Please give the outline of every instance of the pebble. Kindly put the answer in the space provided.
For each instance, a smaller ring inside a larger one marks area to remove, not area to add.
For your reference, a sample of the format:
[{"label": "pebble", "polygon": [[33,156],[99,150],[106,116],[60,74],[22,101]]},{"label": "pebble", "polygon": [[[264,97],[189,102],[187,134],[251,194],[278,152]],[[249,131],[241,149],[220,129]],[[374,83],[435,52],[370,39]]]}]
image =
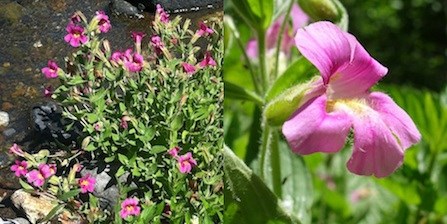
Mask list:
[{"label": "pebble", "polygon": [[8,128],[10,129],[7,129],[3,131],[3,135],[8,138],[12,136],[18,132],[13,128]]},{"label": "pebble", "polygon": [[6,126],[8,125],[10,120],[9,118],[9,114],[7,113],[8,112],[0,111],[0,126]]},{"label": "pebble", "polygon": [[3,102],[1,108],[1,110],[5,111],[9,111],[10,109],[14,108],[13,104],[9,102]]},{"label": "pebble", "polygon": [[3,67],[7,68],[11,66],[10,62],[5,62],[4,64],[3,62]]}]

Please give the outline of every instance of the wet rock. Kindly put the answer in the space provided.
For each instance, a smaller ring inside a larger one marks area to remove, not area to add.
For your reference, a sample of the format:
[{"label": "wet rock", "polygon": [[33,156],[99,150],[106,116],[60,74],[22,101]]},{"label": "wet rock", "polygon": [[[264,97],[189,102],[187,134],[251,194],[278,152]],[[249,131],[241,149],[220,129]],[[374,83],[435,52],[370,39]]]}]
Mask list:
[{"label": "wet rock", "polygon": [[2,151],[0,151],[0,169],[4,168],[9,166],[13,161],[12,157],[7,154],[6,152]]},{"label": "wet rock", "polygon": [[65,144],[69,144],[76,140],[80,133],[81,128],[79,124],[74,125],[70,131],[65,131],[65,128],[71,121],[63,118],[61,109],[53,102],[49,102],[32,108],[31,116],[32,126],[37,135],[42,138],[49,140],[55,140]]},{"label": "wet rock", "polygon": [[7,112],[1,111],[0,112],[0,127],[3,126],[5,127],[8,126],[10,120],[9,115]]},{"label": "wet rock", "polygon": [[127,1],[125,0],[111,0],[109,6],[112,12],[118,15],[124,15],[132,17],[140,18],[144,18],[145,17],[141,14],[141,10]]},{"label": "wet rock", "polygon": [[17,190],[10,197],[12,202],[16,208],[24,212],[26,216],[31,223],[36,223],[40,219],[45,218],[48,214],[57,204],[52,203],[52,199],[44,196],[34,196],[28,193],[23,190]]},{"label": "wet rock", "polygon": [[1,176],[0,187],[2,189],[9,189],[11,190],[20,189],[21,187],[19,180],[9,168],[9,166],[3,167],[5,168],[0,169],[0,178]]},{"label": "wet rock", "polygon": [[154,5],[159,4],[163,6],[163,8],[169,12],[175,13],[184,12],[196,11],[204,9],[215,8],[222,8],[223,6],[223,0],[151,0],[152,4]]},{"label": "wet rock", "polygon": [[3,131],[3,135],[8,138],[12,137],[13,135],[17,133],[17,131],[13,128],[9,128]]}]

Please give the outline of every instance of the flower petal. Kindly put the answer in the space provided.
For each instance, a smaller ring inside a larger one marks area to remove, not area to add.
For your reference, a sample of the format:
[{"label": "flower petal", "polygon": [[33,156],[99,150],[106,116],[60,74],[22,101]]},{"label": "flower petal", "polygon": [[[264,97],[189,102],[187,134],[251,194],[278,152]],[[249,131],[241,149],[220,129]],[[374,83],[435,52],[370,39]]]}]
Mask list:
[{"label": "flower petal", "polygon": [[309,101],[295,112],[283,126],[282,131],[292,150],[296,153],[303,155],[319,152],[324,152],[331,153],[336,152],[344,146],[346,138],[350,130],[351,124],[351,118],[347,113],[336,111],[329,113],[326,112],[326,96],[322,95]]},{"label": "flower petal", "polygon": [[354,129],[354,148],[353,153],[347,164],[347,166],[350,172],[360,175],[373,175],[377,177],[386,177],[396,170],[403,163],[403,150],[394,136],[386,124],[381,119],[378,113],[374,112],[355,117],[353,121]]},{"label": "flower petal", "polygon": [[293,26],[293,30],[295,31],[304,26],[308,23],[310,18],[309,17],[299,6],[298,4],[294,3],[291,10],[290,14],[291,14]]},{"label": "flower petal", "polygon": [[325,84],[329,84],[328,94],[333,98],[354,97],[366,92],[379,80],[387,74],[387,69],[369,55],[368,53],[352,35],[343,31],[335,25],[329,22],[324,21],[322,22],[317,22],[298,30],[295,40],[297,46],[301,53],[318,68],[323,78]]},{"label": "flower petal", "polygon": [[398,138],[398,141],[404,150],[420,141],[421,135],[416,126],[408,114],[401,108],[387,95],[383,93],[378,92],[374,92],[369,95],[368,101],[370,105],[374,110],[378,112],[380,117],[391,131],[393,135]]}]

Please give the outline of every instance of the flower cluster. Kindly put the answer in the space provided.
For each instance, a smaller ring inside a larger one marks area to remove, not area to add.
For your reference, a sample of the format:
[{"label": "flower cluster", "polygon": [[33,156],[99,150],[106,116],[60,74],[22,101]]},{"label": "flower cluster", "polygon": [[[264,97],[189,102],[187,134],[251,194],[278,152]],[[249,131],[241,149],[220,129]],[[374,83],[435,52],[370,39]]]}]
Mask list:
[{"label": "flower cluster", "polygon": [[121,207],[120,214],[121,218],[125,219],[130,216],[137,216],[140,214],[141,210],[140,206],[139,205],[139,200],[136,198],[127,198],[121,203]]},{"label": "flower cluster", "polygon": [[183,173],[190,173],[193,167],[197,166],[197,162],[193,157],[191,152],[187,152],[186,154],[179,156],[178,154],[181,149],[182,148],[175,146],[177,147],[171,148],[173,149],[168,150],[168,154],[170,155],[177,160],[178,167],[180,172]]},{"label": "flower cluster", "polygon": [[136,52],[135,51],[134,53],[132,49],[127,49],[125,52],[115,51],[112,55],[110,60],[114,66],[124,66],[125,69],[130,72],[139,72],[143,69],[144,65],[144,59],[142,55]]}]

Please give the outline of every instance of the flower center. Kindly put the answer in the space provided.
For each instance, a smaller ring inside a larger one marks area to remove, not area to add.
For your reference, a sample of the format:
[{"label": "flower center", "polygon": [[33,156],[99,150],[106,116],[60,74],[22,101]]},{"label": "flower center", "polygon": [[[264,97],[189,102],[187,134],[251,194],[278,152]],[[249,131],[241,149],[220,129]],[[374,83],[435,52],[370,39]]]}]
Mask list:
[{"label": "flower center", "polygon": [[128,205],[127,204],[126,209],[128,212],[133,211],[134,206],[132,205]]},{"label": "flower center", "polygon": [[352,99],[344,99],[328,100],[326,106],[326,112],[331,113],[329,112],[338,111],[343,111],[352,114],[360,115],[370,113],[371,109],[365,100],[366,99],[360,98],[356,98]]}]

